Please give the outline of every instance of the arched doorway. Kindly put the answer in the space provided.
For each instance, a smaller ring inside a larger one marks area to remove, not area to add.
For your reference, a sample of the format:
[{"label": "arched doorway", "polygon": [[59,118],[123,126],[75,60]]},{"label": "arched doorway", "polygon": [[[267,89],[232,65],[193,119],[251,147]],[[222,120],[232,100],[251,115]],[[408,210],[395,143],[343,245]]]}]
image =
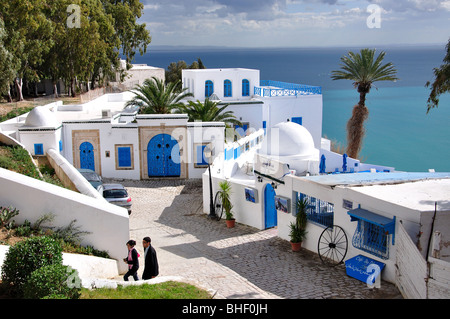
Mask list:
[{"label": "arched doorway", "polygon": [[264,208],[265,228],[271,228],[277,226],[277,212],[275,206],[275,196],[276,194],[274,188],[270,185],[272,184],[266,184],[264,191]]},{"label": "arched doorway", "polygon": [[180,157],[180,151],[178,143],[173,137],[167,134],[160,134],[153,137],[149,142],[147,148],[148,177],[179,177],[181,172]]},{"label": "arched doorway", "polygon": [[80,146],[79,150],[80,152],[80,168],[85,169],[90,169],[94,171],[95,171],[94,146],[90,143],[88,142],[83,142]]}]

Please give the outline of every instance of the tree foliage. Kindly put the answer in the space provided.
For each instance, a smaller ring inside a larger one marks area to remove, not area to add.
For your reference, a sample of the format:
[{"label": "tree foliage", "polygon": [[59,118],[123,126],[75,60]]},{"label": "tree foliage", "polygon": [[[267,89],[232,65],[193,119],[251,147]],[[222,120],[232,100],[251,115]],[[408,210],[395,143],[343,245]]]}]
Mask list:
[{"label": "tree foliage", "polygon": [[[70,87],[71,94],[76,95],[76,84],[80,82],[102,84],[119,69],[120,53],[124,55],[129,67],[137,51],[141,54],[145,53],[151,41],[150,34],[145,24],[138,24],[137,19],[142,16],[143,4],[138,0],[5,0],[0,7],[0,69],[2,76],[0,83],[0,94],[8,94],[11,83],[15,85],[18,100],[23,100],[22,87],[24,80],[35,83],[45,78],[53,80],[55,89],[58,78],[64,80]],[[70,23],[73,18],[77,24]]]},{"label": "tree foliage", "polygon": [[191,65],[188,66],[186,62],[183,60],[181,60],[177,62],[171,62],[168,67],[165,73],[166,83],[179,81],[179,86],[181,89],[182,74],[182,70],[185,69],[206,69],[201,59],[199,57],[196,62],[195,60]]},{"label": "tree foliage", "polygon": [[210,122],[219,121],[224,122],[228,124],[233,124],[241,126],[242,124],[235,116],[232,111],[226,111],[228,104],[221,106],[219,106],[218,102],[215,102],[208,99],[205,99],[204,103],[198,100],[196,102],[192,101],[188,101],[188,104],[180,106],[176,111],[176,113],[180,113],[187,114],[189,118],[189,121],[195,121]]},{"label": "tree foliage", "polygon": [[435,78],[433,83],[427,82],[426,86],[430,87],[431,84],[431,90],[427,103],[428,101],[427,109],[427,113],[433,108],[438,107],[439,101],[439,95],[450,92],[450,38],[446,46],[446,54],[443,60],[444,63],[438,68],[434,68],[434,74]]}]

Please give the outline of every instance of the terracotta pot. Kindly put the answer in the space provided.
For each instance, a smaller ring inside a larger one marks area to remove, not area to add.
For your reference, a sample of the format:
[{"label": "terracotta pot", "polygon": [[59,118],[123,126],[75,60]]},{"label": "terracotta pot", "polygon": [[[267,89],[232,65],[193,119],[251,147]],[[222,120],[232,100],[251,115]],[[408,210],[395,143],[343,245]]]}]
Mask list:
[{"label": "terracotta pot", "polygon": [[301,249],[302,242],[296,243],[291,242],[291,245],[292,251],[297,252]]},{"label": "terracotta pot", "polygon": [[233,228],[235,225],[235,219],[230,219],[232,220],[226,220],[226,224],[228,228]]}]

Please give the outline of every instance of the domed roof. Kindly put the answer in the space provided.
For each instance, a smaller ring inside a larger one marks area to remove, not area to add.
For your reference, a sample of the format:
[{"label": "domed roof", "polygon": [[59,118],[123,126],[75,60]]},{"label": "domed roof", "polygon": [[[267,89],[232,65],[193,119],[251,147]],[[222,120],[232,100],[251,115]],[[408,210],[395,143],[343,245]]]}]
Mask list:
[{"label": "domed roof", "polygon": [[259,152],[261,154],[280,156],[306,156],[314,154],[315,152],[314,142],[311,134],[306,128],[299,124],[292,122],[281,122],[269,129]]},{"label": "domed roof", "polygon": [[56,127],[60,125],[53,113],[48,109],[40,106],[39,106],[34,108],[34,109],[30,111],[25,121],[24,126],[31,127]]}]

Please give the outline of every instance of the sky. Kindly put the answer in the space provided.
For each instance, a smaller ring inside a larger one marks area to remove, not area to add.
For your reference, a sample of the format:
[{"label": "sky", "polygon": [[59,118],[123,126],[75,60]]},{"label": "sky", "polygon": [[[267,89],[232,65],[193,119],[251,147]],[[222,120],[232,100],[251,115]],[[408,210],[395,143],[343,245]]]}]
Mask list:
[{"label": "sky", "polygon": [[450,36],[450,0],[235,0],[140,0],[144,5],[144,13],[139,21],[146,23],[152,37],[152,45],[195,46],[262,47],[325,47],[348,46],[404,44],[446,44]]}]

